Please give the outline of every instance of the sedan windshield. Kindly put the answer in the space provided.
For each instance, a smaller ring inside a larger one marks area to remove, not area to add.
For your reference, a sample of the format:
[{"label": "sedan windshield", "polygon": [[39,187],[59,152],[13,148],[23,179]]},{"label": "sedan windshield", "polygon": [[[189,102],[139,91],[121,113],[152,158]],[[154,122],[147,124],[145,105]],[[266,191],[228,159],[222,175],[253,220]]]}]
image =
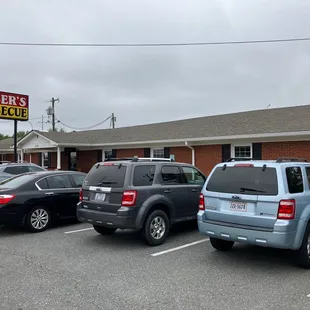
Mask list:
[{"label": "sedan windshield", "polygon": [[30,174],[24,174],[22,175],[18,175],[7,179],[0,182],[0,189],[7,189],[16,188],[25,184],[34,178],[34,175]]}]

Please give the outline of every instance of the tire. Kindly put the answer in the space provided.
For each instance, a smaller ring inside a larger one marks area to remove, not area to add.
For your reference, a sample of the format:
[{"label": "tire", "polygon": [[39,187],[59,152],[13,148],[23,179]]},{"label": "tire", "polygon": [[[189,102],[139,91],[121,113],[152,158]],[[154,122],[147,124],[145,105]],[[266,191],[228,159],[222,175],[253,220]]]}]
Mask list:
[{"label": "tire", "polygon": [[95,230],[97,232],[102,235],[110,235],[114,233],[117,229],[118,228],[113,228],[102,226],[93,225],[93,227]]},{"label": "tire", "polygon": [[160,210],[156,210],[151,213],[151,215],[150,213],[146,219],[145,224],[142,230],[144,238],[147,244],[151,246],[156,246],[160,245],[164,243],[169,233],[170,223],[167,215],[164,211]]},{"label": "tire", "polygon": [[37,233],[37,232],[41,232],[47,229],[49,226],[51,222],[51,216],[50,212],[47,207],[41,206],[36,206],[29,212],[26,218],[26,226],[29,231]]},{"label": "tire", "polygon": [[211,245],[217,250],[222,251],[227,251],[231,250],[234,244],[234,242],[233,241],[229,241],[215,238],[210,238]]},{"label": "tire", "polygon": [[302,268],[309,269],[310,269],[310,224],[309,222],[306,228],[302,243],[302,244],[299,250],[295,251],[295,260],[298,266]]}]

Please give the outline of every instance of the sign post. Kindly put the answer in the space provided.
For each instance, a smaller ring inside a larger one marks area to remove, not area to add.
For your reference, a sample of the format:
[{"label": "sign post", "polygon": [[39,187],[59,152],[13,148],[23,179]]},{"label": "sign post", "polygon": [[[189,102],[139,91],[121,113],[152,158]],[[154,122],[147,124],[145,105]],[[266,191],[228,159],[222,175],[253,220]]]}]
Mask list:
[{"label": "sign post", "polygon": [[4,92],[0,91],[0,119],[13,120],[14,122],[14,161],[16,162],[18,161],[17,142],[17,121],[28,121],[29,117],[29,99],[28,95],[24,95],[20,94]]}]

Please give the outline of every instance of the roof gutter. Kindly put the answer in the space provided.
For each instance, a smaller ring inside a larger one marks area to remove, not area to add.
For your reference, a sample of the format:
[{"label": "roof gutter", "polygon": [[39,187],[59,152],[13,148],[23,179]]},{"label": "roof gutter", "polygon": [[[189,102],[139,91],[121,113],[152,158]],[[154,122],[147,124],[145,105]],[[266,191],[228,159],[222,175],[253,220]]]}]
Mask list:
[{"label": "roof gutter", "polygon": [[191,149],[192,153],[192,165],[195,166],[195,151],[194,147],[190,146],[187,141],[185,141],[185,145],[190,149]]}]

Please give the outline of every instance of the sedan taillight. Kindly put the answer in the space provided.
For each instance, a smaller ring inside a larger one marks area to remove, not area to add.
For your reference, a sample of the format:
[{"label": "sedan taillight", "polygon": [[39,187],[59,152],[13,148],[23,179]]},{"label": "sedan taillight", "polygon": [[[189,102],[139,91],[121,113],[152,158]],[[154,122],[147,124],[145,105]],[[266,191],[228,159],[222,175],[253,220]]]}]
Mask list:
[{"label": "sedan taillight", "polygon": [[80,188],[79,195],[79,201],[83,201],[83,192],[82,188]]},{"label": "sedan taillight", "polygon": [[10,202],[15,196],[16,195],[0,195],[0,205],[6,204]]}]

